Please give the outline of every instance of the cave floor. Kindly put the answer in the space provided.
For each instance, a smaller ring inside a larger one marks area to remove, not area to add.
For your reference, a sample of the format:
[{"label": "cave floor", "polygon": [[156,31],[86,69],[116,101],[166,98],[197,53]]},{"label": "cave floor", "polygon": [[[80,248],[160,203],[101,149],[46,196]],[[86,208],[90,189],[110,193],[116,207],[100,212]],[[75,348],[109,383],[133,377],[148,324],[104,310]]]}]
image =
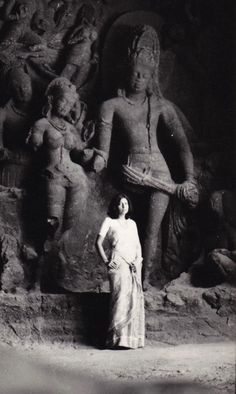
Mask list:
[{"label": "cave floor", "polygon": [[[235,394],[235,344],[231,342],[224,342],[197,344],[184,344],[172,346],[162,343],[148,341],[144,349],[132,350],[103,350],[83,345],[49,344],[33,344],[21,346],[5,345],[0,349],[3,357],[0,358],[0,378],[0,393],[8,394],[17,393],[16,387],[23,387],[19,393],[52,393],[63,394],[120,393],[134,394],[139,393],[203,393],[197,389],[166,390],[159,387],[153,388],[154,382],[173,382],[189,382],[206,387],[206,393],[223,394]],[[41,391],[36,388],[47,384],[58,384],[60,388]],[[108,384],[108,389],[98,389],[94,383],[98,381]],[[120,388],[128,383],[131,387],[128,392]],[[34,391],[27,391],[27,387],[34,387]]]}]

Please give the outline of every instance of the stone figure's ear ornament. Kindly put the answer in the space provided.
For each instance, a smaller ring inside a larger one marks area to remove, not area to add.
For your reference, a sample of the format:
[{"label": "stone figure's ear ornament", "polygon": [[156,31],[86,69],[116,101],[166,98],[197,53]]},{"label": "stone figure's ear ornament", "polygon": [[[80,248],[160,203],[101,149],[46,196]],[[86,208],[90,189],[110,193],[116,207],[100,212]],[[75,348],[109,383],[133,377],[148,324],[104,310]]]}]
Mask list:
[{"label": "stone figure's ear ornament", "polygon": [[51,95],[47,95],[47,102],[43,107],[42,111],[42,115],[46,117],[50,117],[51,112],[53,104],[53,96]]}]

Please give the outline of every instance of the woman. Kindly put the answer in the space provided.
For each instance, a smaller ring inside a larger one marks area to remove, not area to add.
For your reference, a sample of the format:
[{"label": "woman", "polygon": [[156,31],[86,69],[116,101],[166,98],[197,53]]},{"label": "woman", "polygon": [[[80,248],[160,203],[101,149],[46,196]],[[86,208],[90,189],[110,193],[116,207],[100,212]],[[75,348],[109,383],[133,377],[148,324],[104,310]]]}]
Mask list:
[{"label": "woman", "polygon": [[[142,261],[141,248],[136,223],[130,218],[131,208],[131,204],[127,196],[123,194],[118,194],[111,201],[108,213],[109,216],[105,218],[98,235],[96,244],[98,252],[103,261],[107,265],[110,284],[111,297],[110,310],[110,322],[107,340],[107,346],[113,348],[136,348],[144,346],[144,301],[141,280],[141,271]],[[110,243],[110,252],[108,256],[103,247],[103,242],[106,235]]]},{"label": "woman", "polygon": [[87,178],[82,167],[71,160],[70,152],[77,150],[80,151],[83,147],[79,135],[73,125],[67,122],[65,119],[73,108],[78,97],[75,86],[67,79],[61,77],[53,80],[49,85],[46,91],[47,104],[44,109],[45,117],[41,118],[34,124],[26,141],[32,146],[35,151],[41,149],[44,156],[44,168],[42,174],[45,182],[47,197],[47,223],[49,231],[52,235],[59,228],[64,231],[72,227],[74,222],[81,210],[83,210],[86,202],[87,194]]}]

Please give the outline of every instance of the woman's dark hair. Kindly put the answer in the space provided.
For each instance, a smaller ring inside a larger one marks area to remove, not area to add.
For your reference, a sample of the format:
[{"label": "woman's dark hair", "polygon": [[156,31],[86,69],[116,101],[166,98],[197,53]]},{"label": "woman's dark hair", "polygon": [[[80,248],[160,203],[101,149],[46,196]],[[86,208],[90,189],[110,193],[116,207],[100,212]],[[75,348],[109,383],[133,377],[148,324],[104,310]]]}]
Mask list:
[{"label": "woman's dark hair", "polygon": [[119,217],[119,213],[118,208],[120,202],[122,198],[126,199],[128,201],[129,209],[126,215],[125,214],[126,219],[130,217],[132,213],[132,204],[128,196],[122,193],[119,193],[113,197],[109,205],[108,211],[108,215],[112,218],[115,219]]}]

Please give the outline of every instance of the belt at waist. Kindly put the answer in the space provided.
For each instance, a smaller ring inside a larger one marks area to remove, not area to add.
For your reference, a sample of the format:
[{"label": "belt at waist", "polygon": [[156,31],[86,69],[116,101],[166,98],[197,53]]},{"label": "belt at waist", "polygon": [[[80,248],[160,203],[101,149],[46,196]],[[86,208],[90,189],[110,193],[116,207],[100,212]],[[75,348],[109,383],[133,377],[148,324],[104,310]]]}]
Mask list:
[{"label": "belt at waist", "polygon": [[155,150],[151,150],[148,148],[142,147],[144,148],[138,148],[130,150],[129,149],[129,154],[156,154],[160,153],[160,150],[156,149]]}]

